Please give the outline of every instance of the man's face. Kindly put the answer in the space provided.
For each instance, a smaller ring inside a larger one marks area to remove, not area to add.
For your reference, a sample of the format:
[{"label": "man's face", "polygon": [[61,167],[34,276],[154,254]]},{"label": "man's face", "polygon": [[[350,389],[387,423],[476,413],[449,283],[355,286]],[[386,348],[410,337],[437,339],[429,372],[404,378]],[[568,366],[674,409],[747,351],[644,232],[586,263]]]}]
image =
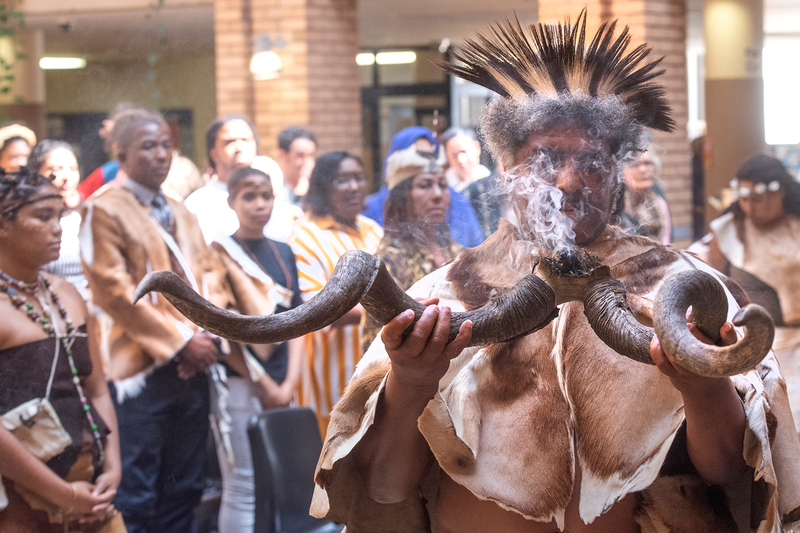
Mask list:
[{"label": "man's face", "polygon": [[569,225],[574,233],[574,244],[584,246],[595,240],[606,227],[611,213],[614,194],[612,179],[613,167],[609,151],[603,143],[592,139],[581,129],[561,127],[546,134],[531,134],[527,144],[513,156],[515,168],[510,171],[512,180],[525,180],[532,185],[526,188],[514,187],[516,207],[522,224],[532,228],[542,213],[540,190],[548,191],[547,198],[558,203],[550,215],[555,219]]},{"label": "man's face", "polygon": [[290,144],[289,151],[280,150],[281,160],[281,165],[285,179],[291,183],[295,184],[302,180],[309,178],[314,166],[316,149],[316,143],[308,139],[302,138],[297,138]]},{"label": "man's face", "polygon": [[131,143],[119,153],[120,166],[131,179],[153,190],[158,190],[168,174],[172,157],[172,145],[170,135],[167,128],[156,123],[145,123],[133,132]]},{"label": "man's face", "polygon": [[219,179],[226,182],[235,170],[251,166],[256,154],[257,149],[254,135],[249,125],[244,120],[236,119],[228,122],[222,126],[218,132],[215,145],[210,152],[211,157],[215,164]]},{"label": "man's face", "polygon": [[478,142],[471,139],[465,135],[458,135],[452,139],[447,143],[445,151],[448,165],[458,176],[461,180],[466,181],[471,180],[474,172],[480,161],[480,146]]}]

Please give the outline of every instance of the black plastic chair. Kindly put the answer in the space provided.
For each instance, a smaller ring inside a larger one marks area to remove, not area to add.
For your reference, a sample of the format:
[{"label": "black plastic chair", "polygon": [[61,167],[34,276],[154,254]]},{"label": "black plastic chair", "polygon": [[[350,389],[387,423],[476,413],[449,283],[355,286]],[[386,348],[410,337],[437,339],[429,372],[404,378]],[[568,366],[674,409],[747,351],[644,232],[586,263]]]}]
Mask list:
[{"label": "black plastic chair", "polygon": [[314,489],[314,471],[323,446],[316,417],[313,411],[307,408],[283,408],[268,410],[252,416],[248,424],[248,435],[252,453],[255,476],[256,508],[254,533],[339,533],[344,526],[309,516],[309,509]]}]

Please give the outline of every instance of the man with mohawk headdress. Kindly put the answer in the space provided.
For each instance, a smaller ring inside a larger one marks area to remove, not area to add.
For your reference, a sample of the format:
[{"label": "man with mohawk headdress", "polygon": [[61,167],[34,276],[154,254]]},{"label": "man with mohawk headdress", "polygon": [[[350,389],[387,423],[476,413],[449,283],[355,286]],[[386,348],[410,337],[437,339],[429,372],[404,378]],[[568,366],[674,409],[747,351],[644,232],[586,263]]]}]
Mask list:
[{"label": "man with mohawk headdress", "polygon": [[[646,62],[649,50],[644,44],[627,54],[628,30],[614,38],[615,24],[604,25],[586,47],[584,12],[575,25],[523,27],[508,21],[468,44],[443,66],[448,72],[491,89],[499,94],[485,109],[481,128],[491,151],[508,171],[505,179],[518,222],[506,223],[482,246],[464,251],[455,263],[424,278],[408,292],[429,305],[408,336],[402,335],[414,317],[407,311],[388,323],[359,365],[347,393],[334,410],[317,472],[312,514],[347,523],[348,532],[520,532],[778,532],[800,522],[800,450],[786,399],[785,388],[772,353],[752,371],[731,377],[702,377],[685,369],[654,339],[649,352],[654,366],[623,358],[594,334],[579,302],[561,304],[558,317],[540,330],[503,343],[465,349],[473,328],[465,321],[455,339],[447,344],[451,310],[474,309],[515,286],[542,257],[589,252],[599,257],[626,286],[629,302],[643,322],[652,318],[653,295],[670,274],[695,270],[711,272],[721,284],[727,280],[694,258],[643,238],[627,236],[613,224],[623,205],[623,167],[643,150],[646,127],[669,132],[673,127],[663,89],[654,82],[658,61]],[[727,321],[719,331],[719,345],[734,344],[738,331]],[[690,328],[703,342],[710,342],[693,323]]]}]

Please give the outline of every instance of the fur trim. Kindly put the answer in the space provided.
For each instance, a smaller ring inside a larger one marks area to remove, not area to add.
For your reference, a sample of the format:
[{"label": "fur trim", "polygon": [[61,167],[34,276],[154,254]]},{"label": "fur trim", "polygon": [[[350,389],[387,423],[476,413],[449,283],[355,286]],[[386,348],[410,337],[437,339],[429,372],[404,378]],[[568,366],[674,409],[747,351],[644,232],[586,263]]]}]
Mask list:
[{"label": "fur trim", "polygon": [[406,179],[414,177],[424,172],[435,174],[442,172],[442,168],[436,161],[434,154],[426,154],[418,152],[413,146],[406,149],[397,151],[387,158],[386,171],[386,182],[387,186],[390,190],[394,188]]}]

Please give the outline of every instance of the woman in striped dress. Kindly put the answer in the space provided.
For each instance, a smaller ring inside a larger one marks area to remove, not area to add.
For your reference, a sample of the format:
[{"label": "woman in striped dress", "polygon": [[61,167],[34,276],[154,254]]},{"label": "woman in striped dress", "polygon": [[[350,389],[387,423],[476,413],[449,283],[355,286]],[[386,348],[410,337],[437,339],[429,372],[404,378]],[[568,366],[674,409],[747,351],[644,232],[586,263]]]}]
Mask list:
[{"label": "woman in striped dress", "polygon": [[[295,254],[303,300],[307,301],[319,292],[329,279],[339,258],[349,250],[362,250],[374,254],[384,233],[379,225],[360,214],[364,207],[368,186],[368,181],[359,158],[346,152],[330,152],[319,158],[311,175],[305,202],[308,219],[298,224],[288,242]],[[362,307],[359,305],[327,328],[305,336],[305,362],[298,395],[301,405],[311,406],[317,413],[324,436],[330,412],[348,383],[361,354],[359,339]]]}]

